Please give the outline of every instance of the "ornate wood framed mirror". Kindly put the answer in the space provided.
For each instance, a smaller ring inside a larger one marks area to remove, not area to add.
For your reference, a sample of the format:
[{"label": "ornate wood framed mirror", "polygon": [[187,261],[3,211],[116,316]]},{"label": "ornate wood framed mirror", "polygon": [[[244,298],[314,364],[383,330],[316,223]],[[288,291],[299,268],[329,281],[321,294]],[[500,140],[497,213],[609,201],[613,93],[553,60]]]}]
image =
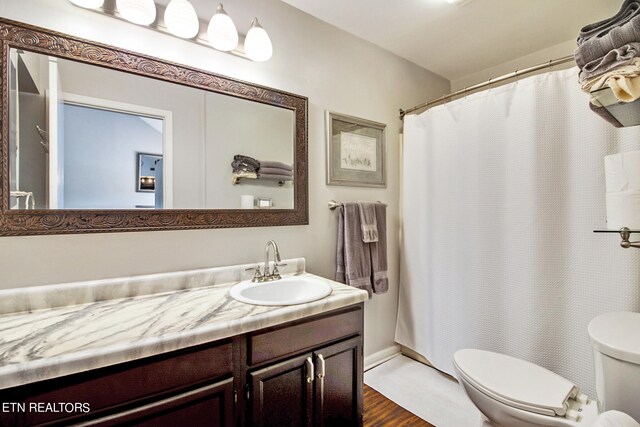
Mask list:
[{"label": "ornate wood framed mirror", "polygon": [[[2,45],[0,172],[0,236],[25,235],[295,225],[308,224],[307,125],[307,98],[74,37],[0,18],[0,41]],[[260,200],[260,205],[253,205],[250,200]]]}]

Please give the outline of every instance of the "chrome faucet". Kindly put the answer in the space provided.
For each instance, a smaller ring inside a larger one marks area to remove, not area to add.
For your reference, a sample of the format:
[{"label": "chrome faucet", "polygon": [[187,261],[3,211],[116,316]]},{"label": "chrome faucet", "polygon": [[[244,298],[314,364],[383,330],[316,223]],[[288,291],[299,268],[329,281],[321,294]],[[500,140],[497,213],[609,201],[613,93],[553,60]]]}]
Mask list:
[{"label": "chrome faucet", "polygon": [[[266,243],[265,248],[265,257],[263,279],[262,281],[268,281],[277,280],[281,278],[277,267],[280,262],[281,264],[281,259],[278,248],[277,243],[273,240],[271,240]],[[274,250],[274,263],[273,268],[271,272],[269,272],[269,250],[272,246]]]},{"label": "chrome faucet", "polygon": [[[282,264],[277,244],[273,239],[267,242],[265,249],[264,271],[261,273],[259,265],[245,270],[250,271],[254,271],[252,282],[266,282],[281,279],[278,269],[279,266],[284,266],[287,264]],[[270,247],[273,247],[274,251],[274,262],[273,269],[269,272],[269,257]]]}]

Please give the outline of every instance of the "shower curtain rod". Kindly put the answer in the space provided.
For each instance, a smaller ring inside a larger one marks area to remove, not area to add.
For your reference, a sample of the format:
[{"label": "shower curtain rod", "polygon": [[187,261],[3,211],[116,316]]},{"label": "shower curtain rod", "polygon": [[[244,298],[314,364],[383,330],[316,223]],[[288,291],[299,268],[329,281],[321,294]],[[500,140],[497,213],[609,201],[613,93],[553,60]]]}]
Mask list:
[{"label": "shower curtain rod", "polygon": [[534,66],[521,70],[517,70],[511,73],[495,78],[489,79],[488,81],[474,85],[426,102],[407,109],[406,110],[400,109],[400,119],[403,120],[405,115],[416,112],[418,110],[424,109],[453,98],[485,87],[527,74],[531,73],[558,65],[574,61],[574,56],[570,55]]}]

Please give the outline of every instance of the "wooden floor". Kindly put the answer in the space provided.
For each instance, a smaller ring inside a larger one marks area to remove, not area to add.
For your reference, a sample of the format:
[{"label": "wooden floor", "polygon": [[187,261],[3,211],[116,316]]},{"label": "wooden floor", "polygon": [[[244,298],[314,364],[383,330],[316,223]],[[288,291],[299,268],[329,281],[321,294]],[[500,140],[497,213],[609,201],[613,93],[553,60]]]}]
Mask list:
[{"label": "wooden floor", "polygon": [[364,427],[381,427],[388,426],[419,427],[434,427],[433,425],[423,420],[412,413],[399,406],[376,391],[368,386],[364,384]]}]

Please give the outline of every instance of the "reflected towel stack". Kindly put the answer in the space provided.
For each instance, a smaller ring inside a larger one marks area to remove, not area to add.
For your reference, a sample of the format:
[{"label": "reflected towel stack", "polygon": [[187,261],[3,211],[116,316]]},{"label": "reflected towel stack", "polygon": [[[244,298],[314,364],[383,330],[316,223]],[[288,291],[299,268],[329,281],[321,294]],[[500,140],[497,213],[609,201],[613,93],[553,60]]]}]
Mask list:
[{"label": "reflected towel stack", "polygon": [[623,227],[627,227],[631,229],[640,229],[640,151],[634,151],[605,156],[606,200],[607,228],[618,230]]},{"label": "reflected towel stack", "polygon": [[281,162],[273,161],[261,161],[259,169],[257,171],[258,179],[275,180],[280,182],[289,181],[293,181],[293,166]]}]

